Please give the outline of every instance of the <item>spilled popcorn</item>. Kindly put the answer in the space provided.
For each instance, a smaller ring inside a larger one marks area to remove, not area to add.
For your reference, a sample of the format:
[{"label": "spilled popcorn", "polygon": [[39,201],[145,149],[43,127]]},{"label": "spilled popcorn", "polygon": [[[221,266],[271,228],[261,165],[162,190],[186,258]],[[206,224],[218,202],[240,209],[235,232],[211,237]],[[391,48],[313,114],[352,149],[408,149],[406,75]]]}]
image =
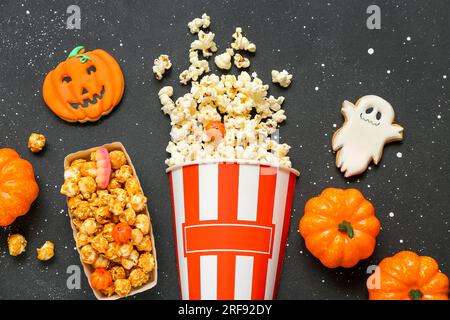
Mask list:
[{"label": "spilled popcorn", "polygon": [[170,69],[172,65],[168,55],[161,55],[156,59],[154,60],[153,73],[154,73],[157,80],[161,80],[162,79],[165,72],[165,71]]},{"label": "spilled popcorn", "polygon": [[201,28],[202,29],[205,29],[209,27],[211,20],[210,22],[210,17],[205,13],[204,13],[201,18],[196,18],[192,20],[192,21],[188,23],[188,28],[189,28],[191,33],[194,34],[199,32]]},{"label": "spilled popcorn", "polygon": [[273,83],[278,83],[280,86],[285,88],[289,86],[291,82],[292,76],[293,75],[289,74],[286,70],[284,70],[280,72],[276,70],[272,70],[271,74]]},{"label": "spilled popcorn", "polygon": [[[292,167],[288,153],[290,149],[289,145],[276,142],[270,136],[277,132],[278,125],[287,119],[281,107],[285,97],[276,98],[268,94],[269,87],[254,72],[252,77],[248,72],[242,72],[238,75],[226,75],[204,74],[209,72],[208,61],[199,59],[199,51],[206,59],[218,50],[212,32],[206,33],[199,28],[205,28],[204,24],[200,22],[204,17],[192,20],[188,25],[191,33],[198,33],[199,38],[192,43],[189,54],[191,66],[180,74],[180,82],[186,84],[191,81],[190,91],[177,99],[173,99],[173,88],[169,86],[163,87],[158,93],[163,113],[169,116],[171,121],[171,140],[165,150],[172,155],[165,161],[168,166],[180,165],[192,161],[220,159],[241,159],[258,161],[265,164]],[[249,68],[250,60],[236,51],[256,52],[256,45],[243,36],[242,29],[238,27],[232,36],[234,40],[229,48],[215,57],[214,62],[219,69],[230,70],[233,64],[238,68]],[[205,14],[208,18],[207,26],[210,26],[210,18]]]}]

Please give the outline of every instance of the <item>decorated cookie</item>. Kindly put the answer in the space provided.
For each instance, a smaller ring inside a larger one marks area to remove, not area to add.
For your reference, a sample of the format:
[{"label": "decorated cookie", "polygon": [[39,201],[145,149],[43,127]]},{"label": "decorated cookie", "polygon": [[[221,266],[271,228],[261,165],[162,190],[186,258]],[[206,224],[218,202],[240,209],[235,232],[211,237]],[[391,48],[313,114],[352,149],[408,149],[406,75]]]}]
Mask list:
[{"label": "decorated cookie", "polygon": [[365,171],[372,160],[376,165],[381,159],[384,145],[393,141],[399,141],[403,139],[403,128],[399,125],[393,123],[395,115],[391,104],[382,98],[374,95],[368,95],[359,99],[355,105],[348,101],[343,101],[341,112],[345,119],[343,126],[336,131],[332,139],[332,149],[337,152],[336,159],[336,166],[348,177],[360,174]]},{"label": "decorated cookie", "polygon": [[115,106],[119,103],[122,97],[124,89],[124,80],[122,72],[119,65],[113,57],[104,50],[98,49],[89,52],[85,52],[84,47],[80,46],[72,50],[66,60],[62,62],[54,69],[48,73],[44,81],[43,88],[43,97],[48,107],[59,117],[69,122],[78,122],[95,121],[104,115],[110,113]]}]

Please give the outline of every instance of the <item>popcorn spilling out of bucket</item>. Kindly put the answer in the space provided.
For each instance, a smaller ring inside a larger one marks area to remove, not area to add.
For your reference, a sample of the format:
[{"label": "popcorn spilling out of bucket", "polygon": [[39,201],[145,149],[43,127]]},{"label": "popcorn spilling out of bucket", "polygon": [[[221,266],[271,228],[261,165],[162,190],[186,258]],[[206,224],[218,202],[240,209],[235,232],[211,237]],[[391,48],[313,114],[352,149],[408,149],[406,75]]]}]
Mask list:
[{"label": "popcorn spilling out of bucket", "polygon": [[[290,146],[275,139],[279,124],[287,118],[281,106],[285,98],[268,95],[269,86],[257,77],[256,73],[250,74],[244,71],[237,75],[203,75],[210,71],[207,59],[217,50],[212,32],[207,33],[202,32],[203,20],[197,18],[194,33],[198,33],[199,39],[194,41],[189,54],[191,67],[180,74],[180,82],[186,84],[191,81],[191,91],[173,101],[173,87],[163,87],[158,93],[163,112],[170,117],[172,127],[171,138],[166,150],[171,156],[166,160],[170,182],[180,287],[182,299],[273,299],[276,294],[288,232],[295,185],[299,172],[292,168],[288,154]],[[230,48],[215,61],[218,68],[230,70],[232,56],[237,68],[248,68],[250,61],[237,52],[256,52],[256,45],[243,36],[241,28],[236,28]],[[286,73],[283,87],[289,86],[292,76]],[[198,60],[201,53],[206,60]],[[273,82],[282,83],[279,78]]]}]

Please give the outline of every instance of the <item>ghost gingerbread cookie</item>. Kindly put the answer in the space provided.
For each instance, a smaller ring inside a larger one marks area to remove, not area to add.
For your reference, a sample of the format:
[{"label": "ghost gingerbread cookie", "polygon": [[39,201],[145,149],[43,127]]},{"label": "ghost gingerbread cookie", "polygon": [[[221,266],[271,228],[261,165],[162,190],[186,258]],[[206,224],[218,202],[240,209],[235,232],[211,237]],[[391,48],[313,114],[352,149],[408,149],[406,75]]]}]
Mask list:
[{"label": "ghost gingerbread cookie", "polygon": [[367,168],[372,160],[376,165],[381,160],[383,151],[384,145],[390,142],[403,140],[403,128],[399,125],[394,123],[395,113],[390,103],[379,96],[373,95],[362,96],[355,104],[348,101],[343,101],[341,112],[345,120],[343,126],[336,131],[332,138],[332,149],[337,152],[336,157],[336,166],[344,173],[345,177],[349,177],[363,173]]},{"label": "ghost gingerbread cookie", "polygon": [[116,60],[108,53],[100,48],[86,53],[83,46],[78,46],[72,50],[65,61],[59,63],[57,67],[49,72],[45,78],[43,85],[43,98],[48,107],[59,117],[68,122],[79,122],[96,121],[101,117],[111,112],[115,106],[117,106],[122,97],[124,89],[124,78],[120,67]]}]

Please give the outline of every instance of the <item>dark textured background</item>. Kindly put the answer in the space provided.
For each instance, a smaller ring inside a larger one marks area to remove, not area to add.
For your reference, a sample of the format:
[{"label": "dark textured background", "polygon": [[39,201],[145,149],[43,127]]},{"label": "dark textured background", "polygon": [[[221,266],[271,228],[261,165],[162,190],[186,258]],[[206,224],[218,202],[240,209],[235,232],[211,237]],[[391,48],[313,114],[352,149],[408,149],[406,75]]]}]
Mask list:
[{"label": "dark textured background", "polygon": [[[445,273],[450,274],[449,238],[450,172],[448,157],[450,144],[449,109],[449,22],[450,2],[445,0],[413,1],[348,0],[330,1],[9,1],[1,0],[0,6],[0,147],[13,147],[34,165],[41,191],[40,196],[29,213],[7,228],[0,228],[0,299],[94,299],[83,275],[81,291],[66,288],[67,266],[80,263],[75,250],[64,198],[59,192],[63,177],[63,157],[70,152],[118,140],[127,147],[148,197],[158,252],[159,280],[157,287],[132,299],[178,299],[178,289],[168,181],[164,170],[165,148],[169,138],[170,123],[160,110],[157,92],[164,85],[174,85],[176,98],[188,90],[177,82],[179,72],[188,66],[188,47],[195,37],[189,34],[186,23],[206,11],[212,18],[211,30],[215,33],[220,53],[227,47],[235,27],[240,26],[257,47],[250,70],[270,84],[270,70],[287,68],[295,77],[287,91],[271,84],[270,93],[287,97],[284,104],[289,120],[281,127],[281,139],[292,146],[291,156],[294,167],[301,171],[296,193],[290,233],[278,295],[282,299],[366,299],[366,267],[398,251],[408,249],[435,257]],[[359,188],[373,203],[382,226],[374,256],[351,269],[328,270],[309,254],[297,232],[297,225],[306,200],[330,186]],[[64,59],[73,47],[83,44],[88,49],[103,48],[117,58],[125,75],[126,87],[122,103],[108,116],[93,124],[69,124],[53,115],[41,99],[41,85],[46,73]],[[334,166],[335,157],[329,148],[332,134],[342,123],[340,104],[345,99],[353,101],[366,94],[377,94],[392,102],[399,122],[405,129],[404,141],[386,146],[381,164],[355,179],[345,180]],[[16,258],[8,256],[6,238],[12,232],[21,232],[28,240],[28,252]],[[151,70],[153,59],[162,53],[169,53],[174,66],[161,83],[155,80]],[[34,156],[26,147],[28,136],[33,131],[45,134],[49,142],[44,152]],[[66,8],[75,3],[81,7],[82,23],[81,30],[65,30]],[[374,3],[382,8],[382,30],[366,29],[366,7]],[[37,260],[35,249],[48,239],[56,243],[56,257],[45,264]],[[374,48],[374,54],[368,54],[368,48]]]}]

